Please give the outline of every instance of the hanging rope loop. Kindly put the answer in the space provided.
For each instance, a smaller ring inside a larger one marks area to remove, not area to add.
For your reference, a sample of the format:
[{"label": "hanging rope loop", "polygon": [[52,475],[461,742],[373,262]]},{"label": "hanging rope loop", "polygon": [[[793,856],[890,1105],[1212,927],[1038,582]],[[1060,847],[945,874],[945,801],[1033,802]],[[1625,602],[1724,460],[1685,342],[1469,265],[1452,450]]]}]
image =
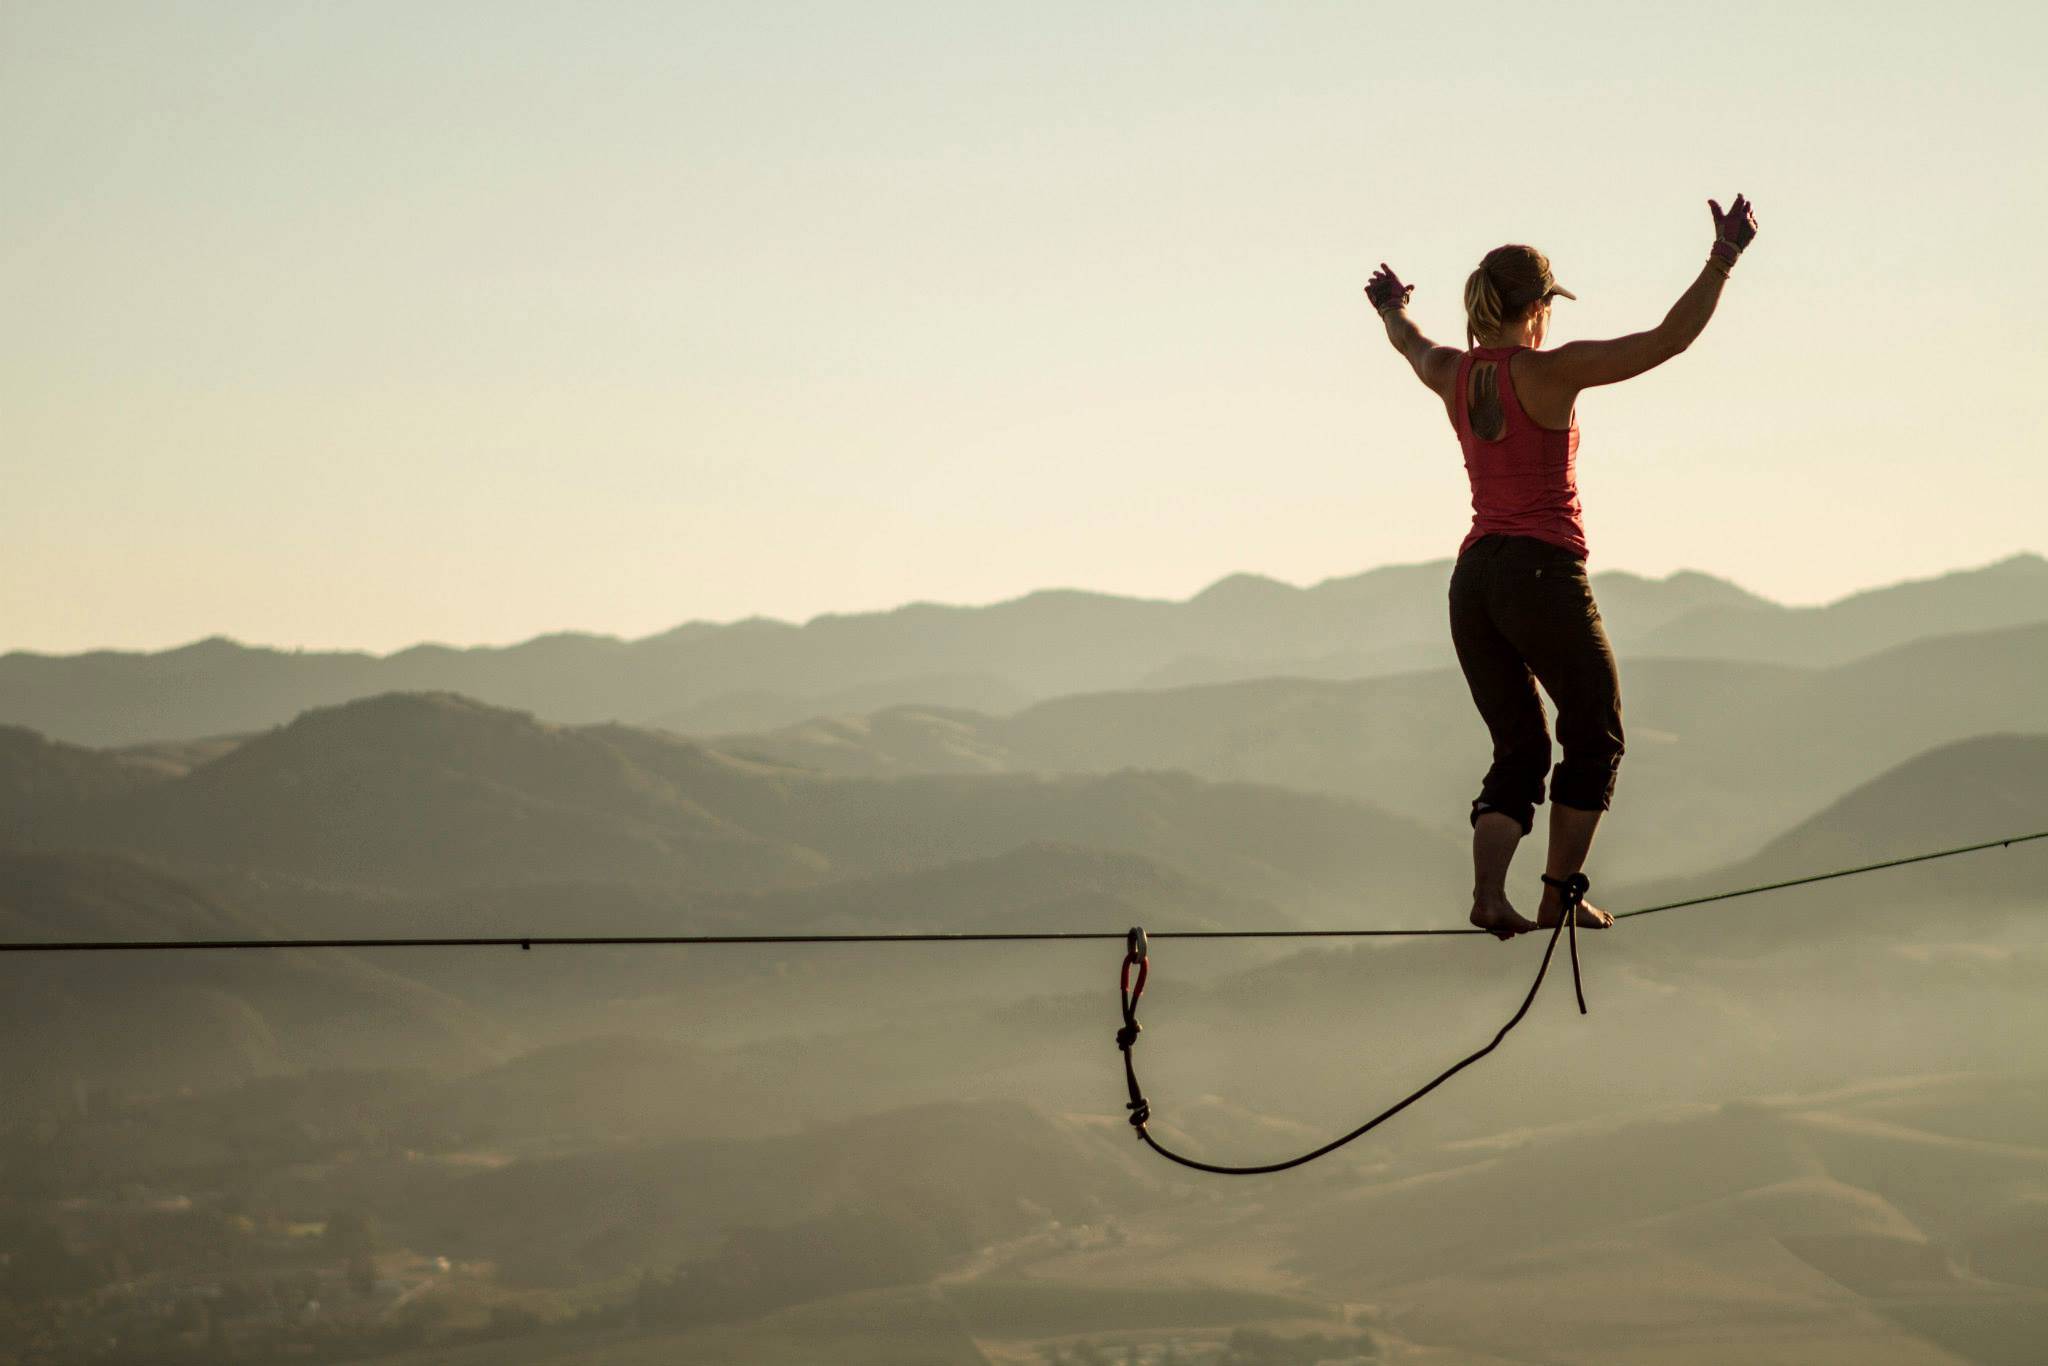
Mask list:
[{"label": "hanging rope loop", "polygon": [[[1563,913],[1548,938],[1534,978],[1519,1007],[1488,1044],[1439,1073],[1435,1078],[1355,1129],[1313,1150],[1279,1162],[1252,1166],[1232,1166],[1207,1163],[1173,1151],[1148,1133],[1150,1109],[1136,1076],[1132,1050],[1140,1029],[1136,1017],[1137,1000],[1145,981],[1144,939],[1142,930],[1133,927],[1128,937],[1120,994],[1124,1024],[1117,1037],[1126,1075],[1130,1121],[1139,1139],[1168,1160],[1191,1169],[1222,1175],[1264,1175],[1302,1166],[1354,1141],[1426,1096],[1456,1074],[1493,1052],[1528,1013],[1546,977],[1560,936],[1570,927],[1575,988],[1580,974],[1575,941],[1577,914],[1591,883],[1582,873],[1563,879],[1542,879],[1563,894]],[[1134,965],[1139,968],[1135,991],[1129,973]],[[1582,989],[1577,997],[1581,1013],[1587,1013]]]}]

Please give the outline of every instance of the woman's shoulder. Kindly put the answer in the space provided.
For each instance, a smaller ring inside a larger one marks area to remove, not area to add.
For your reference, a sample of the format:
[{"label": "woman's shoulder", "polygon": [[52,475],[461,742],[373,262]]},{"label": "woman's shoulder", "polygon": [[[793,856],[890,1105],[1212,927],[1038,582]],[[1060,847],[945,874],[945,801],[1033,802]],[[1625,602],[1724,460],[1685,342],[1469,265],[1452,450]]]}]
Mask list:
[{"label": "woman's shoulder", "polygon": [[1556,365],[1553,353],[1530,347],[1519,347],[1503,359],[1518,403],[1537,425],[1559,431],[1571,424],[1577,390],[1567,382]]}]

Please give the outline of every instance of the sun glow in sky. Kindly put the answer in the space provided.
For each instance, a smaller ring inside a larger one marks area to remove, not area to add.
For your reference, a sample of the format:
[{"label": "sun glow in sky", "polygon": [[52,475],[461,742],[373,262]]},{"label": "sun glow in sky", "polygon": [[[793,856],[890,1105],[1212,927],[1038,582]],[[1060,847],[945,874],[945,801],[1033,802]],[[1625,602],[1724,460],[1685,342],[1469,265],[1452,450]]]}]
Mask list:
[{"label": "sun glow in sky", "polygon": [[1382,259],[1416,285],[1412,314],[1437,341],[1462,345],[1461,281],[1492,245],[1534,242],[1581,301],[1559,301],[1549,344],[1649,328],[1694,277],[1713,237],[1705,199],[1750,195],[1762,227],[1701,340],[1658,372],[1581,396],[1581,481],[1596,569],[1705,570],[1790,602],[2044,549],[2041,268],[2044,10],[2033,4],[1068,4],[10,3],[0,12],[0,649],[157,648],[216,633],[285,647],[507,641],[565,627],[640,636],[684,621],[991,601],[1054,585],[1177,599],[1237,570],[1299,583],[1453,553],[1469,514],[1457,446],[1439,406],[1389,347],[1360,287]]}]

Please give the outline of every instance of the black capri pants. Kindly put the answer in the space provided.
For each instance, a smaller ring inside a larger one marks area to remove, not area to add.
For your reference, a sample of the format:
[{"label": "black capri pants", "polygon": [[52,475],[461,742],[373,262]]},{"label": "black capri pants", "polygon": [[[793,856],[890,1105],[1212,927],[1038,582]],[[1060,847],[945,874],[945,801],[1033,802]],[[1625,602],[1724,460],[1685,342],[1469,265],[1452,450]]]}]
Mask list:
[{"label": "black capri pants", "polygon": [[[1457,560],[1448,594],[1454,646],[1474,701],[1491,734],[1493,759],[1471,811],[1472,822],[1489,809],[1511,817],[1529,834],[1549,776],[1552,801],[1561,806],[1603,811],[1609,808],[1624,745],[1616,664],[1588,579],[1584,560],[1564,548],[1531,537],[1490,534],[1473,543]],[[1562,758],[1552,772],[1550,735],[1536,684],[1540,682],[1555,704]]]}]

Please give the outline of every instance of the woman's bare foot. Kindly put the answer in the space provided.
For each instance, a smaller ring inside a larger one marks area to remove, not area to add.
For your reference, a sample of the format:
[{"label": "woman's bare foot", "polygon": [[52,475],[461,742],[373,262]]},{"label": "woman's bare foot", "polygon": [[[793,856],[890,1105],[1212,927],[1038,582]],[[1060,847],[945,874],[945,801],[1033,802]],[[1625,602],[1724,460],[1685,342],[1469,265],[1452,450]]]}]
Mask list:
[{"label": "woman's bare foot", "polygon": [[[1537,919],[1537,928],[1554,929],[1561,923],[1563,900],[1561,891],[1546,884]],[[1580,902],[1576,923],[1578,928],[1594,929],[1611,927],[1615,921],[1612,915],[1588,903]]]},{"label": "woman's bare foot", "polygon": [[1536,930],[1537,925],[1518,913],[1505,896],[1476,897],[1470,914],[1471,923],[1505,941],[1517,934]]}]

